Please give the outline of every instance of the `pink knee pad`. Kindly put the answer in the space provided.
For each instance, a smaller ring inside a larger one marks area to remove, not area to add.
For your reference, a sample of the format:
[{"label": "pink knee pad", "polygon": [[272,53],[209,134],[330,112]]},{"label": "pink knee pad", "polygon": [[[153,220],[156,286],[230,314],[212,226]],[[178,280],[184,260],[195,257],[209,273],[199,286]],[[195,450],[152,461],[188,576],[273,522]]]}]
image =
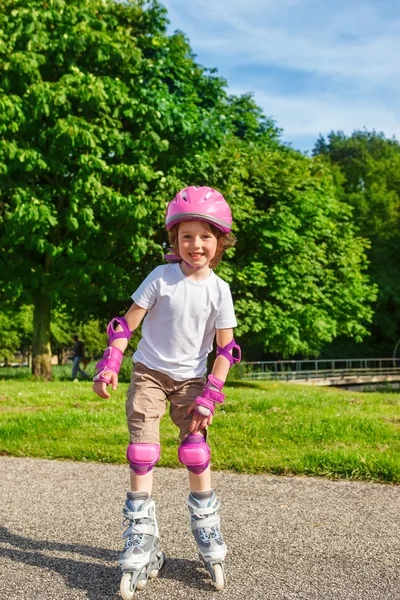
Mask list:
[{"label": "pink knee pad", "polygon": [[135,443],[133,444],[129,444],[127,448],[126,456],[130,464],[130,467],[135,473],[139,475],[148,473],[154,466],[160,458],[160,446],[157,444]]},{"label": "pink knee pad", "polygon": [[204,438],[201,434],[189,434],[180,446],[178,450],[178,457],[180,462],[187,467],[189,471],[200,475],[209,465],[210,459],[210,449]]}]

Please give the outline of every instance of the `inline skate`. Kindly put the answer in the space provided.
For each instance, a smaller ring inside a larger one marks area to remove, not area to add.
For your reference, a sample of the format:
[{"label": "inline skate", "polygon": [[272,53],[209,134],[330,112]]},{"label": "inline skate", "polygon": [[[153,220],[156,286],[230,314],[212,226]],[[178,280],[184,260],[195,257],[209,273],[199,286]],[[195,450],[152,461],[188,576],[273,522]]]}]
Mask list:
[{"label": "inline skate", "polygon": [[159,535],[155,511],[155,505],[153,499],[146,494],[128,492],[126,501],[123,509],[124,523],[128,527],[123,534],[125,541],[125,547],[119,558],[119,564],[123,572],[120,589],[123,600],[132,600],[136,590],[143,590],[149,578],[156,578],[165,561],[165,555],[158,547]]},{"label": "inline skate", "polygon": [[213,491],[211,498],[206,502],[197,500],[191,493],[187,502],[190,515],[191,528],[198,547],[200,560],[211,576],[213,584],[218,591],[222,591],[226,583],[226,579],[223,564],[227,551],[220,529],[219,502]]}]

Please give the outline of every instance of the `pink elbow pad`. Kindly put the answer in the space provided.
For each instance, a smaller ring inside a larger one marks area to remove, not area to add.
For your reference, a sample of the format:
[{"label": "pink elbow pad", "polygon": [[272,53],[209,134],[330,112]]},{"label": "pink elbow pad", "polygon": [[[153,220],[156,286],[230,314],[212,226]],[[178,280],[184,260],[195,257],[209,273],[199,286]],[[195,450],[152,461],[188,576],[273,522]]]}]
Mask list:
[{"label": "pink elbow pad", "polygon": [[[118,339],[125,338],[129,341],[131,337],[132,333],[130,330],[126,320],[124,317],[114,317],[109,323],[107,327],[108,342],[109,346],[114,340]],[[123,331],[117,333],[114,328],[114,321],[122,327]]]},{"label": "pink elbow pad", "polygon": [[[217,357],[221,355],[225,357],[229,362],[231,368],[234,363],[239,363],[241,360],[241,349],[240,347],[233,338],[232,341],[224,347],[217,346],[217,350],[216,355]],[[233,356],[233,351],[237,350],[238,356],[236,357]],[[230,354],[230,350],[232,350],[232,354]]]}]

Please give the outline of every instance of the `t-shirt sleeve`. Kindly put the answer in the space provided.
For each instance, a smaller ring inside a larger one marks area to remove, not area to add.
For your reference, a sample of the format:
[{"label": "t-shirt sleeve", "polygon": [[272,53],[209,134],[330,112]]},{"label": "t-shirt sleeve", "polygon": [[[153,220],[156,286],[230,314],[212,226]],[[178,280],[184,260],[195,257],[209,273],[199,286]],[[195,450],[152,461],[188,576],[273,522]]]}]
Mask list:
[{"label": "t-shirt sleeve", "polygon": [[131,296],[132,300],[140,307],[149,310],[154,304],[158,296],[158,277],[157,268],[151,272],[137,289]]},{"label": "t-shirt sleeve", "polygon": [[217,317],[215,325],[216,329],[224,329],[233,328],[237,326],[237,320],[236,320],[233,302],[230,290],[228,285],[224,291],[224,292],[220,309],[219,313]]}]

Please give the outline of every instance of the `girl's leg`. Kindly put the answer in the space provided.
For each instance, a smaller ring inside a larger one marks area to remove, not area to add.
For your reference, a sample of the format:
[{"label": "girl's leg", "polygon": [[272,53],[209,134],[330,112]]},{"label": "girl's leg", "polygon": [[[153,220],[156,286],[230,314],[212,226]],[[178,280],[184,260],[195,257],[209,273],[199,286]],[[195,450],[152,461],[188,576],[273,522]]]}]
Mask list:
[{"label": "girl's leg", "polygon": [[211,470],[208,465],[207,469],[200,474],[198,474],[188,471],[189,475],[189,481],[191,492],[198,492],[211,491]]},{"label": "girl's leg", "polygon": [[[205,378],[198,378],[194,380],[190,380],[183,385],[177,385],[174,393],[169,395],[170,405],[170,414],[174,424],[179,427],[181,443],[178,453],[180,462],[188,467],[189,481],[191,491],[187,501],[190,516],[192,532],[196,541],[201,559],[211,576],[217,590],[223,590],[225,583],[223,564],[227,549],[220,531],[219,501],[211,486],[211,471],[207,457],[209,450],[205,442],[206,430],[194,435],[190,433],[190,425],[192,416],[188,411],[191,404],[204,388]],[[207,467],[200,473],[194,473],[205,466]],[[185,450],[189,449],[189,453],[181,450],[185,446]]]},{"label": "girl's leg", "polygon": [[[127,457],[133,468],[130,469],[130,486],[131,492],[145,492],[151,497],[153,481],[153,472],[152,468],[146,473],[135,473],[143,469],[134,467],[138,465],[154,466],[159,458],[159,431],[160,421],[166,410],[166,400],[167,390],[166,381],[170,379],[167,376],[150,369],[141,364],[136,364],[133,369],[131,381],[127,394],[126,405],[125,404],[130,441],[128,448]],[[140,450],[135,451],[135,443]],[[158,458],[155,454],[158,446]]]},{"label": "girl's leg", "polygon": [[162,567],[165,559],[164,553],[158,548],[159,534],[156,516],[156,506],[152,497],[153,469],[143,474],[138,474],[130,468],[130,483],[131,491],[128,491],[123,511],[127,528],[123,535],[125,542],[125,546],[119,558],[119,563],[124,573],[120,585],[120,590],[123,600],[132,600],[134,591],[143,589],[149,577],[154,578]]},{"label": "girl's leg", "polygon": [[203,473],[199,475],[189,472],[189,479],[191,490],[187,503],[190,515],[192,532],[198,547],[200,557],[204,565],[210,574],[217,590],[224,590],[225,582],[225,578],[223,562],[227,552],[227,548],[220,530],[219,501],[215,493],[211,487],[211,477],[209,466]]},{"label": "girl's leg", "polygon": [[148,473],[139,475],[135,473],[131,468],[130,471],[130,484],[132,492],[146,492],[150,497],[152,493],[153,477],[153,470],[149,471]]},{"label": "girl's leg", "polygon": [[223,564],[227,551],[227,548],[220,530],[219,501],[211,486],[211,470],[209,464],[206,469],[201,473],[195,473],[190,468],[189,473],[189,482],[191,491],[187,503],[190,515],[192,532],[198,547],[200,558],[211,576],[214,584],[217,590],[223,590],[226,582]]},{"label": "girl's leg", "polygon": [[[156,576],[164,561],[164,554],[158,549],[159,534],[156,516],[156,507],[152,496],[153,472],[152,467],[156,464],[159,454],[157,450],[159,443],[159,422],[165,411],[165,392],[159,379],[161,374],[150,370],[142,365],[135,365],[126,401],[126,412],[130,437],[127,453],[127,458],[131,465],[130,474],[130,485],[131,491],[127,492],[123,513],[127,528],[123,535],[125,546],[119,558],[119,563],[124,573],[121,583],[121,595],[124,600],[132,600],[135,589],[143,589],[148,577]],[[139,474],[141,470],[145,471],[147,467],[151,469],[146,473]]]}]

